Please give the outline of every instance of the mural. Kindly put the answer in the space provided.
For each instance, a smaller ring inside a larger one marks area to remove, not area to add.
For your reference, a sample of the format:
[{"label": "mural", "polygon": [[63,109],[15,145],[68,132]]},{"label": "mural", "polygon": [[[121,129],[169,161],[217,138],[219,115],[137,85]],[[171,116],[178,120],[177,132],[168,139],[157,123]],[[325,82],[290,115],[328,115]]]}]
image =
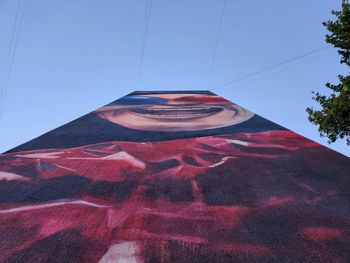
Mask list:
[{"label": "mural", "polygon": [[172,92],[135,92],[16,148],[0,156],[0,262],[167,262],[350,262],[350,159],[328,149],[207,91]]}]

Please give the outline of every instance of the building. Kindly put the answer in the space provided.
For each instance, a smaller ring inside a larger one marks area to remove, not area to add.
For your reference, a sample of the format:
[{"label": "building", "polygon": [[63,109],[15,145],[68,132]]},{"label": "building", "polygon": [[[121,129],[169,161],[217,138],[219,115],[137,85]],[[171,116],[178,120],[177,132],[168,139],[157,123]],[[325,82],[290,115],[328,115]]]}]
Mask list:
[{"label": "building", "polygon": [[253,113],[208,91],[134,92],[69,123],[0,155],[0,262],[272,262],[350,262],[350,159]]}]

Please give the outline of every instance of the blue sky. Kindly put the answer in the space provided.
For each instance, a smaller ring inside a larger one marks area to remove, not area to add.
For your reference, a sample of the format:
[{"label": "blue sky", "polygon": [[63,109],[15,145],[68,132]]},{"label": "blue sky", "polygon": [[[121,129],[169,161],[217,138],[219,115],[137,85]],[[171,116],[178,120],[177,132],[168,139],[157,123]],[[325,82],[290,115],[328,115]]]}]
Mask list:
[{"label": "blue sky", "polygon": [[[339,64],[339,57],[334,49],[329,49],[223,88],[216,88],[222,84],[269,66],[318,48],[325,47],[324,36],[326,31],[321,22],[332,18],[330,11],[340,7],[340,0],[296,0],[292,1],[278,0],[228,0],[223,19],[211,82],[210,73],[219,20],[224,0],[154,0],[150,18],[149,29],[145,47],[142,74],[138,84],[138,76],[145,24],[146,0],[27,0],[13,61],[12,73],[9,80],[0,123],[0,153],[25,142],[134,90],[160,90],[213,89],[218,94],[298,133],[349,156],[350,149],[343,141],[328,146],[326,138],[320,138],[316,127],[307,121],[306,107],[314,104],[311,98],[311,90],[327,93],[324,82],[336,82],[338,73],[345,73],[345,68]],[[0,79],[2,83],[6,80],[8,69],[6,62],[18,0],[2,0],[0,4]]]}]

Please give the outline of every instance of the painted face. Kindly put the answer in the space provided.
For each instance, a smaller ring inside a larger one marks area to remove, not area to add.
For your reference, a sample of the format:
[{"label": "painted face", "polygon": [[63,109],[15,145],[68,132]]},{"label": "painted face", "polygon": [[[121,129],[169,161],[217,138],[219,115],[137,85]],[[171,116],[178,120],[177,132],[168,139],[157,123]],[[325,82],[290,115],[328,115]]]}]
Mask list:
[{"label": "painted face", "polygon": [[147,95],[127,96],[117,101],[115,105],[106,106],[97,110],[98,115],[104,119],[131,129],[155,131],[192,131],[219,128],[241,123],[251,118],[253,114],[243,108],[219,97],[202,94],[149,94]]}]

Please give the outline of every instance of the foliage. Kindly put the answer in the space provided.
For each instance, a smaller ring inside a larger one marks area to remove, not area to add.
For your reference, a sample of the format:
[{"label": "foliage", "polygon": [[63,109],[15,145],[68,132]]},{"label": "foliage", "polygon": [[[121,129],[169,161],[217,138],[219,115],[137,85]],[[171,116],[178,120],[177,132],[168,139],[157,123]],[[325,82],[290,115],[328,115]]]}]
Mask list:
[{"label": "foliage", "polygon": [[[328,96],[313,92],[314,96],[313,99],[320,104],[322,110],[315,110],[311,107],[306,109],[309,115],[309,121],[319,126],[318,130],[322,136],[327,136],[330,143],[334,142],[339,138],[341,139],[346,138],[347,144],[350,145],[350,72],[347,76],[339,75],[339,84],[335,85],[327,82],[326,87],[331,90],[331,94]],[[328,21],[323,23],[330,33],[326,35],[326,42],[338,49],[338,52],[341,57],[340,63],[350,67],[350,5],[348,1],[342,0],[342,11],[332,11],[332,14],[338,18],[334,21]]]}]

